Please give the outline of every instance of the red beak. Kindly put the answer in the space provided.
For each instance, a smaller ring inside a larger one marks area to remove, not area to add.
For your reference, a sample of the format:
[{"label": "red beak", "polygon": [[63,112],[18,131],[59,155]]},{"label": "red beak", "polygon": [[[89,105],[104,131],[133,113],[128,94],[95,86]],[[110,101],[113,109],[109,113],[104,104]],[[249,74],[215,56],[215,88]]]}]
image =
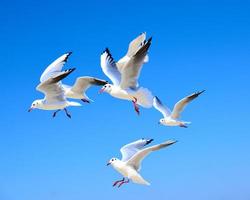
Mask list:
[{"label": "red beak", "polygon": [[105,89],[106,88],[102,88],[99,90],[99,94],[103,93]]}]

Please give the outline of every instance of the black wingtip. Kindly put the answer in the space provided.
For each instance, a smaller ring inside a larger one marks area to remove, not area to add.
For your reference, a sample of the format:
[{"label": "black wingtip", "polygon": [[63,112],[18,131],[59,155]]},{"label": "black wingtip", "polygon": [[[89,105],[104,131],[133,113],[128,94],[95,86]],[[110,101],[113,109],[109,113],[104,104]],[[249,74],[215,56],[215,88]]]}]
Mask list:
[{"label": "black wingtip", "polygon": [[170,141],[169,145],[172,145],[178,142],[178,140],[174,140]]},{"label": "black wingtip", "polygon": [[64,71],[69,71],[70,73],[76,70],[75,66],[74,68],[71,68]]},{"label": "black wingtip", "polygon": [[144,145],[147,145],[154,141],[154,139],[148,139],[150,140],[146,140],[146,144]]},{"label": "black wingtip", "polygon": [[160,99],[156,96],[154,97],[159,104],[162,105],[162,103]]},{"label": "black wingtip", "polygon": [[73,52],[69,52],[65,53],[67,54],[64,60],[66,62],[67,62],[69,57],[72,53]]},{"label": "black wingtip", "polygon": [[112,58],[112,54],[111,54],[109,49],[107,48],[106,47],[102,54],[103,56],[104,53],[108,53],[107,54],[106,60],[107,58],[111,64],[115,63],[115,61],[113,57]]},{"label": "black wingtip", "polygon": [[152,41],[152,35],[147,41],[147,43],[151,43]]},{"label": "black wingtip", "polygon": [[207,90],[203,90],[198,92],[197,93],[198,96],[206,91]]},{"label": "black wingtip", "polygon": [[106,47],[104,51],[103,50],[102,54],[106,52],[106,53],[110,54],[110,51],[108,47]]}]

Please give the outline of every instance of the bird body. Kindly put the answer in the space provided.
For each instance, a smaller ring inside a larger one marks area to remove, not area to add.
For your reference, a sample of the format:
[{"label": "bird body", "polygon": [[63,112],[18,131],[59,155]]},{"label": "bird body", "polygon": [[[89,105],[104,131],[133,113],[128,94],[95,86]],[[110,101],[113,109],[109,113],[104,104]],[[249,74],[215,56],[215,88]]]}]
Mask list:
[{"label": "bird body", "polygon": [[126,177],[131,180],[135,183],[139,184],[150,185],[147,181],[143,179],[136,169],[131,166],[126,162],[124,162],[120,160],[115,160],[117,161],[112,164],[113,168],[117,171],[124,177]]},{"label": "bird body", "polygon": [[163,118],[163,120],[161,122],[162,125],[169,126],[177,126],[184,127],[191,123],[192,122],[187,122],[174,119],[170,117],[166,117],[168,118]]},{"label": "bird body", "polygon": [[61,110],[67,107],[72,106],[81,106],[81,104],[77,102],[70,101],[64,100],[66,101],[53,102],[49,102],[45,99],[40,99],[35,101],[39,102],[38,103],[36,107],[37,109],[46,110],[59,110],[59,109]]},{"label": "bird body", "polygon": [[150,91],[145,88],[141,87],[135,90],[129,88],[125,89],[123,89],[119,86],[108,84],[107,88],[108,87],[110,86],[110,89],[106,91],[113,97],[125,100],[132,101],[136,100],[139,105],[143,107],[150,108],[152,105],[152,101],[150,100],[152,95]]}]

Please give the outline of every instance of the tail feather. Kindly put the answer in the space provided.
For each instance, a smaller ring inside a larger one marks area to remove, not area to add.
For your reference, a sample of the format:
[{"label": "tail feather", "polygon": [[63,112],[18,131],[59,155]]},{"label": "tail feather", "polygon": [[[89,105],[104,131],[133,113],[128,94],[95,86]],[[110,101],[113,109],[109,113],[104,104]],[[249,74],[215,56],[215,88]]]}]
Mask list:
[{"label": "tail feather", "polygon": [[184,125],[188,125],[192,123],[190,122],[182,121],[182,122]]},{"label": "tail feather", "polygon": [[137,98],[137,103],[143,107],[148,108],[152,107],[153,105],[153,98],[154,98],[151,92],[152,91],[150,91],[146,88],[140,87],[137,91],[134,96]]},{"label": "tail feather", "polygon": [[69,106],[83,106],[81,104],[77,102],[70,101],[68,102]]},{"label": "tail feather", "polygon": [[143,178],[138,172],[137,174],[131,177],[129,177],[134,183],[146,185],[150,185],[150,183],[143,179]]},{"label": "tail feather", "polygon": [[149,61],[149,57],[150,56],[146,55],[143,62],[146,63],[150,62]]}]

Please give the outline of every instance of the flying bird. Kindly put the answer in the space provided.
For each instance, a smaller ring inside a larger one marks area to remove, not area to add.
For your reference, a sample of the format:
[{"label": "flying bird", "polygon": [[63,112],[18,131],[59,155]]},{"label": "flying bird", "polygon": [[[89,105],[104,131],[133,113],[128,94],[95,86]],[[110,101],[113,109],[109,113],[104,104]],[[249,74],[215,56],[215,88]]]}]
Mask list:
[{"label": "flying bird", "polygon": [[183,111],[187,104],[189,103],[196,98],[206,90],[204,90],[192,94],[182,99],[176,103],[172,112],[171,111],[168,107],[164,106],[158,97],[155,96],[153,100],[153,104],[155,108],[163,114],[164,118],[163,118],[159,120],[159,124],[161,124],[165,126],[178,126],[186,128],[189,126],[186,126],[192,122],[190,122],[182,121],[178,120],[182,111]]},{"label": "flying bird", "polygon": [[[109,82],[103,80],[88,76],[78,77],[73,86],[66,85],[61,83],[60,79],[57,84],[52,85],[55,87],[53,87],[49,86],[50,91],[41,90],[39,86],[43,83],[44,83],[46,87],[46,84],[48,84],[46,81],[51,78],[55,78],[55,76],[59,75],[63,72],[62,69],[72,52],[70,52],[63,55],[57,59],[47,67],[41,76],[40,79],[41,84],[37,87],[37,90],[51,96],[53,95],[57,95],[59,90],[60,90],[60,94],[57,99],[60,103],[60,105],[62,101],[68,102],[63,104],[66,106],[62,109],[64,109],[68,117],[71,117],[65,107],[68,107],[65,105],[72,106],[78,106],[82,105],[76,102],[71,102],[69,105],[69,101],[66,101],[66,98],[80,99],[84,102],[90,103],[91,99],[89,99],[85,93],[88,88],[93,85],[104,85]],[[46,96],[45,99],[33,102],[31,107],[29,111],[36,108],[43,109],[48,109],[48,105],[50,105],[52,100],[54,103],[55,101],[56,100],[46,99]],[[55,117],[57,113],[61,110],[62,110],[61,105],[59,109],[57,104],[56,106],[50,107],[49,110],[53,110],[55,109],[58,111],[54,112],[53,117]],[[41,105],[43,101],[44,102],[42,107]],[[63,77],[64,78],[67,76]]]},{"label": "flying bird", "polygon": [[120,150],[122,154],[122,160],[117,159],[119,158],[113,158],[108,161],[107,166],[110,165],[123,176],[123,179],[114,182],[113,187],[116,186],[120,187],[122,185],[126,183],[129,183],[130,180],[135,183],[139,184],[150,185],[150,183],[143,179],[143,178],[139,173],[141,167],[141,163],[144,158],[151,153],[151,152],[156,151],[171,145],[177,142],[178,141],[173,140],[169,140],[163,143],[156,145],[148,147],[144,147],[149,144],[154,140],[152,139],[141,139],[126,145],[121,148]]},{"label": "flying bird", "polygon": [[105,92],[116,98],[127,100],[131,101],[135,110],[138,115],[139,113],[139,105],[146,108],[149,108],[153,106],[153,96],[149,90],[145,88],[139,86],[138,81],[142,67],[144,63],[148,62],[148,51],[151,44],[152,38],[146,39],[146,33],[142,33],[129,44],[129,47],[126,55],[117,62],[115,62],[108,48],[101,55],[101,68],[105,75],[109,77],[113,84],[105,84],[100,91],[100,93]]},{"label": "flying bird", "polygon": [[39,99],[34,101],[28,111],[32,111],[33,109],[52,110],[57,110],[53,113],[53,117],[55,117],[57,113],[61,110],[64,110],[66,114],[70,119],[72,117],[71,116],[68,112],[66,108],[66,107],[71,106],[80,106],[82,105],[76,102],[68,101],[67,100],[64,91],[61,84],[61,80],[66,77],[76,69],[74,68],[70,69],[54,74],[46,79],[42,79],[42,81],[36,88],[37,90],[41,92],[45,95],[44,99]]}]

